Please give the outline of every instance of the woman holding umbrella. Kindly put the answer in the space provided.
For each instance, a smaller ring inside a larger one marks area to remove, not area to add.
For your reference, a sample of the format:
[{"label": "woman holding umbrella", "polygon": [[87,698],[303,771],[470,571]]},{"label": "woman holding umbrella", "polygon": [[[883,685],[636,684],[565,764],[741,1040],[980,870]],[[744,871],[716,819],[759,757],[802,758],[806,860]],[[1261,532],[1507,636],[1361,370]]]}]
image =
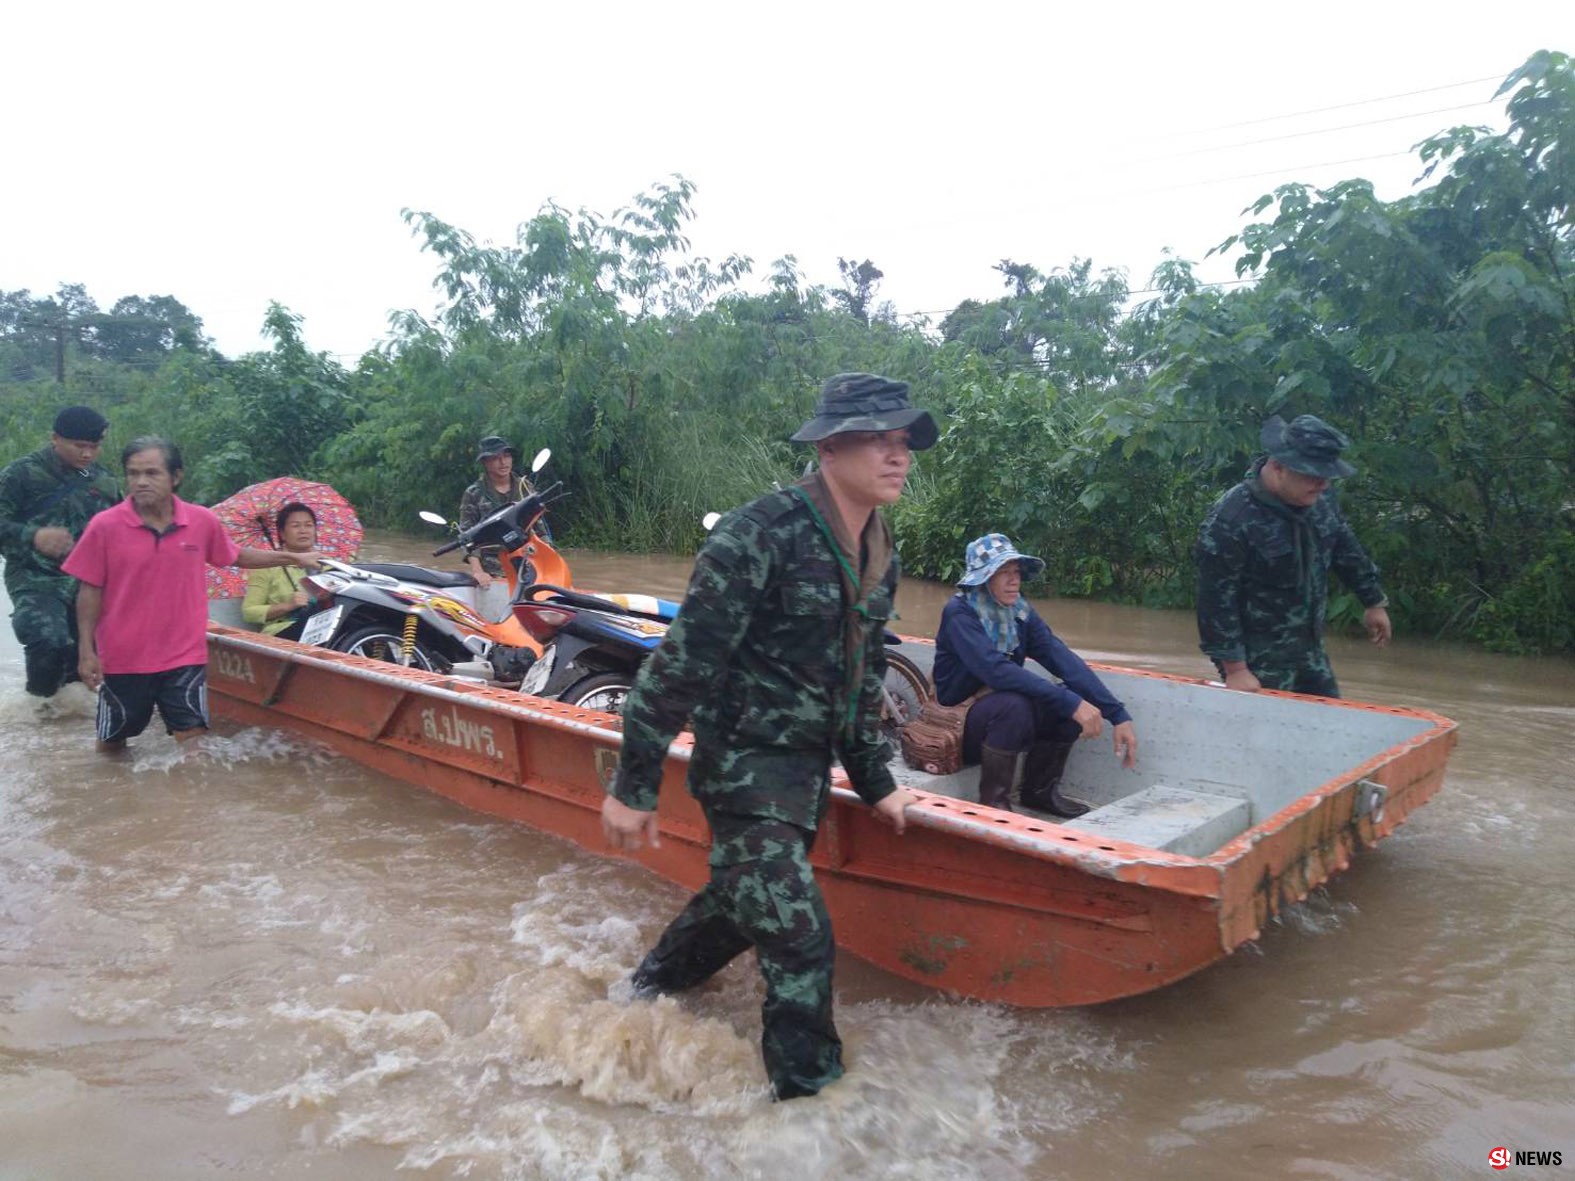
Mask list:
[{"label": "woman holding umbrella", "polygon": [[[259,625],[263,633],[285,639],[297,639],[311,606],[312,597],[302,586],[303,572],[299,567],[286,566],[250,570],[246,592],[242,607],[242,617],[246,622]],[[288,552],[304,553],[315,550],[317,539],[317,516],[307,504],[296,501],[284,505],[276,515],[276,533],[281,549]]]}]

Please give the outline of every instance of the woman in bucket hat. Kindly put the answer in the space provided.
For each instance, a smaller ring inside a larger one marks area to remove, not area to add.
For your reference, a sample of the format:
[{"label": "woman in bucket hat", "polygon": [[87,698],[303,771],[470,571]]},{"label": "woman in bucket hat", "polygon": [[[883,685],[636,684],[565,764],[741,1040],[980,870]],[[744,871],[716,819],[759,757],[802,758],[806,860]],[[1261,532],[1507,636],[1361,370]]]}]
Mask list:
[{"label": "woman in bucket hat", "polygon": [[[963,746],[964,762],[980,764],[979,802],[1009,812],[1019,756],[1026,752],[1020,802],[1026,807],[1068,820],[1089,810],[1060,791],[1061,778],[1074,741],[1100,735],[1105,719],[1112,723],[1115,754],[1126,768],[1136,765],[1137,741],[1130,714],[1082,659],[1062,642],[1021,595],[1021,584],[1044,571],[1042,559],[1020,553],[1006,535],[992,532],[969,543],[965,552],[966,569],[956,594],[944,608],[937,637],[934,670],[937,699],[943,705],[956,705],[978,695],[966,717]],[[1044,679],[1023,667],[1030,656],[1059,680]]]}]

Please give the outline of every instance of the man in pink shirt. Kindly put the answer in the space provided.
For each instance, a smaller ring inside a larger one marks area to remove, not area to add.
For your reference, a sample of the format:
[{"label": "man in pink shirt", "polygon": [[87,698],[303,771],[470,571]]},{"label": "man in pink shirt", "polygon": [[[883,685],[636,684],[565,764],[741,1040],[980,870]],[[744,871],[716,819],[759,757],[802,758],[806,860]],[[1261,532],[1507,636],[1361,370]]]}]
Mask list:
[{"label": "man in pink shirt", "polygon": [[79,675],[84,684],[100,691],[97,712],[98,749],[114,752],[145,729],[156,706],[168,730],[178,741],[198,737],[208,728],[205,676],[207,607],[205,569],[207,565],[257,568],[289,565],[316,567],[321,554],[238,548],[211,511],[174,495],[184,472],[179,448],[163,438],[148,436],[133,440],[121,452],[127,499],[93,517],[61,568],[81,582],[76,605],[79,637]]}]

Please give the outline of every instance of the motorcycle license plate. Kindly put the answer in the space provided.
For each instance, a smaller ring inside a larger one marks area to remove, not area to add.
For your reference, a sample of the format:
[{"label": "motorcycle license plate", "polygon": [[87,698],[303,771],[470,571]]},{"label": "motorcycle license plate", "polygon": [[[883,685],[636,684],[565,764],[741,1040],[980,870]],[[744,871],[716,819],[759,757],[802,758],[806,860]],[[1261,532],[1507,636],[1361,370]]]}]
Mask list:
[{"label": "motorcycle license plate", "polygon": [[299,642],[309,645],[323,645],[335,634],[344,610],[343,606],[336,605],[328,609],[312,615],[303,626]]},{"label": "motorcycle license plate", "polygon": [[549,645],[527,671],[520,686],[520,692],[539,696],[545,688],[552,674],[555,656],[555,646]]}]

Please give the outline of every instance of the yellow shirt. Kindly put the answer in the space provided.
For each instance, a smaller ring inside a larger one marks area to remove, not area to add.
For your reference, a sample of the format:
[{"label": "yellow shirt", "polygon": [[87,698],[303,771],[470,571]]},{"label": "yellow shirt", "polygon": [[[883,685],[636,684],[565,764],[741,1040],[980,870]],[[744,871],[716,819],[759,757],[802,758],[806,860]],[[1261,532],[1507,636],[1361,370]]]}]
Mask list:
[{"label": "yellow shirt", "polygon": [[241,611],[243,620],[249,623],[261,625],[262,633],[271,635],[283,630],[293,622],[289,612],[270,620],[266,616],[269,606],[291,601],[298,590],[304,573],[298,566],[253,569],[248,572],[248,584]]}]

